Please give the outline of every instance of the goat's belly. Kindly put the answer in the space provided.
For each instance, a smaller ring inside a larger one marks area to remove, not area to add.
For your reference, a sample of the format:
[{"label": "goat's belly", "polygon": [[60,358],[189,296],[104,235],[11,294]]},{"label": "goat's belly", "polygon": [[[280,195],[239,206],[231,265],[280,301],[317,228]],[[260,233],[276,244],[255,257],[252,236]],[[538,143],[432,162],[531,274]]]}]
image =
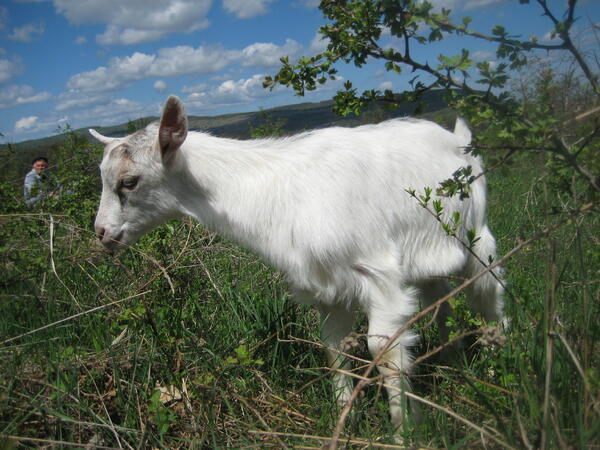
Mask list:
[{"label": "goat's belly", "polygon": [[313,262],[311,264],[286,272],[287,278],[295,301],[300,304],[317,305],[323,304],[330,305],[345,305],[349,308],[358,302],[364,290],[364,283],[366,274],[360,267],[346,264],[340,265],[330,265]]},{"label": "goat's belly", "polygon": [[446,276],[459,274],[466,264],[467,260],[467,256],[464,250],[458,246],[452,245],[447,245],[423,249],[407,258],[403,258],[400,268],[403,280],[409,284],[416,283],[438,276]]}]

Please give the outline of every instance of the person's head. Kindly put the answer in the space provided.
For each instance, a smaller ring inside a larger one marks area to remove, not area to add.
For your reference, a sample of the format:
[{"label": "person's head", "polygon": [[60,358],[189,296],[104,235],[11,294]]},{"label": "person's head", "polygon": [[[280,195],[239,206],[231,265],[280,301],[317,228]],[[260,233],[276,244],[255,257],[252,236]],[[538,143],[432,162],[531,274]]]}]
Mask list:
[{"label": "person's head", "polygon": [[38,174],[42,172],[47,169],[48,165],[48,161],[47,158],[43,157],[36,157],[32,162],[32,167]]}]

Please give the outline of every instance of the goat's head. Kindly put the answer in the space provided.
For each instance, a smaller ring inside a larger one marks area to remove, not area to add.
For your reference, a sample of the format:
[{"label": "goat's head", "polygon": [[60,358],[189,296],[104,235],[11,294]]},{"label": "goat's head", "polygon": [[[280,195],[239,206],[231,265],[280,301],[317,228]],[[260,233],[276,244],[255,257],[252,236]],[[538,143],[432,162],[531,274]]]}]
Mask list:
[{"label": "goat's head", "polygon": [[178,215],[177,188],[172,185],[180,166],[179,150],[187,135],[187,121],[182,102],[176,97],[172,96],[167,99],[159,125],[155,123],[142,130],[123,138],[111,138],[103,136],[94,130],[89,130],[92,135],[105,145],[104,155],[100,167],[103,186],[100,204],[95,223],[95,230],[104,245],[111,250],[131,244],[145,233],[169,219]]}]

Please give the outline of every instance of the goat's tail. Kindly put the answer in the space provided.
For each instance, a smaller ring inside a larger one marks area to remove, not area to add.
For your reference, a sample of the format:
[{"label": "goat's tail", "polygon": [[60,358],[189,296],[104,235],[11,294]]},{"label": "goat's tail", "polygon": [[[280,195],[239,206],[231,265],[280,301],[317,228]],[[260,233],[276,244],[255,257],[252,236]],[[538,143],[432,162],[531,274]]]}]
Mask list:
[{"label": "goat's tail", "polygon": [[[465,290],[468,301],[474,311],[481,313],[484,319],[488,321],[500,321],[507,326],[503,310],[504,304],[503,299],[504,287],[502,278],[503,270],[499,267],[490,271],[486,268],[496,260],[496,241],[487,224],[486,214],[487,202],[487,185],[485,176],[481,176],[472,183],[470,195],[473,209],[472,225],[474,226],[478,240],[473,245],[473,253],[469,254],[464,273],[465,278],[474,277],[486,272],[481,276]],[[471,133],[463,119],[458,118],[455,127],[454,133],[458,140],[466,147],[471,144]],[[480,157],[472,157],[470,162],[476,175],[483,171]]]},{"label": "goat's tail", "polygon": [[457,139],[459,148],[463,149],[467,147],[471,144],[472,136],[471,132],[466,123],[461,117],[458,117],[456,121],[454,130],[454,134]]},{"label": "goat's tail", "polygon": [[[485,177],[481,177],[472,183],[470,195],[474,214],[473,221],[478,238],[473,247],[473,254],[469,254],[463,275],[468,279],[479,275],[487,270],[487,266],[496,259],[496,242],[487,224],[486,217],[487,189]],[[505,324],[503,309],[503,295],[504,289],[502,279],[502,268],[497,268],[492,271],[488,271],[481,276],[465,290],[469,304],[474,311],[480,313],[486,321],[501,321]],[[455,124],[454,133],[457,143],[458,150],[464,153],[466,148],[470,146],[472,138],[471,130],[462,118],[458,117]],[[475,174],[479,174],[483,169],[480,158],[469,155],[468,160]]]},{"label": "goat's tail", "polygon": [[503,304],[503,296],[504,288],[502,279],[503,273],[502,269],[498,267],[490,271],[486,268],[496,260],[496,242],[487,225],[485,223],[477,232],[479,239],[473,247],[473,254],[470,254],[464,271],[464,275],[467,279],[477,276],[484,272],[477,280],[465,289],[468,301],[471,307],[475,312],[479,312],[486,321],[504,321]]}]

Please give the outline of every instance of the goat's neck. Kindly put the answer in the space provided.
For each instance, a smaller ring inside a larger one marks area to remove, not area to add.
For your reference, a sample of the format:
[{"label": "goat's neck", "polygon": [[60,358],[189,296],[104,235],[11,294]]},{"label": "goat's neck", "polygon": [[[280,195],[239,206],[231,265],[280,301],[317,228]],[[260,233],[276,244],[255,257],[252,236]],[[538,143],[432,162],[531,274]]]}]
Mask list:
[{"label": "goat's neck", "polygon": [[239,241],[255,247],[257,236],[263,235],[272,211],[268,210],[275,208],[274,199],[281,194],[282,184],[274,181],[285,176],[275,149],[257,147],[257,142],[240,141],[218,138],[193,132],[182,148],[186,175],[180,182],[183,191],[180,195],[183,213],[193,217],[214,231],[226,234]]}]

